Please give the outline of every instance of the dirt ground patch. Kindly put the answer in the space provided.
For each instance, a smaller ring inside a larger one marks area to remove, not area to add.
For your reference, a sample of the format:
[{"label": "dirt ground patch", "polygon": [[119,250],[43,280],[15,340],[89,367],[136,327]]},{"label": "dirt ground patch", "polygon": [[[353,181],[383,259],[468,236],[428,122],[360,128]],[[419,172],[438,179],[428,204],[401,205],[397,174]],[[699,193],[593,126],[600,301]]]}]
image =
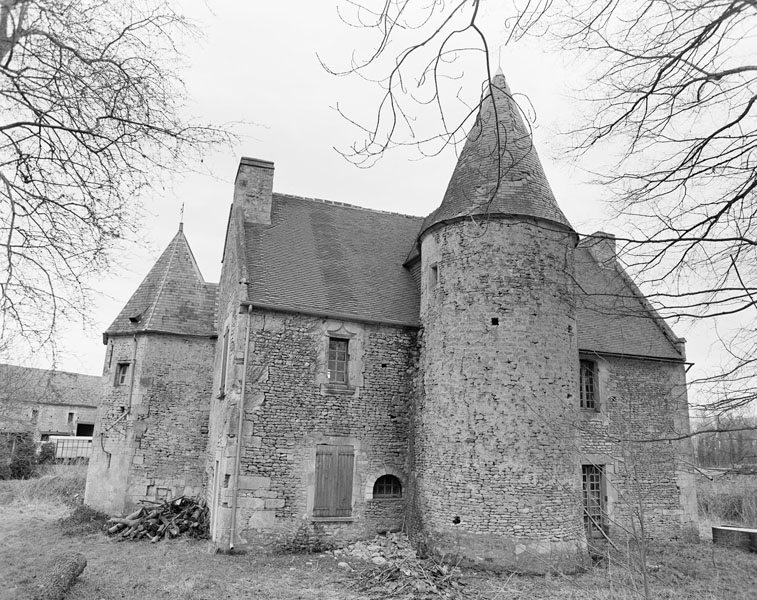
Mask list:
[{"label": "dirt ground patch", "polygon": [[[15,504],[0,507],[0,600],[28,598],[46,564],[63,552],[83,552],[89,564],[68,595],[67,600],[122,600],[126,599],[213,600],[231,598],[269,600],[340,600],[390,597],[380,589],[357,593],[355,583],[364,570],[381,568],[368,561],[349,556],[326,554],[277,555],[252,553],[234,556],[215,554],[209,542],[182,540],[163,541],[153,544],[146,542],[119,542],[100,533],[71,534],[60,521],[72,512],[70,507],[41,502],[23,506]],[[651,597],[663,599],[753,599],[757,588],[757,555],[714,547],[708,543],[670,543],[654,546],[646,562]],[[536,577],[494,574],[476,571],[464,571],[461,580],[464,586],[461,598],[496,600],[574,598],[618,599],[643,598],[643,584],[640,569],[627,565],[634,562],[635,551],[629,548],[627,556],[618,556],[584,573],[569,577],[558,574]],[[339,562],[348,562],[353,570],[338,567]]]}]

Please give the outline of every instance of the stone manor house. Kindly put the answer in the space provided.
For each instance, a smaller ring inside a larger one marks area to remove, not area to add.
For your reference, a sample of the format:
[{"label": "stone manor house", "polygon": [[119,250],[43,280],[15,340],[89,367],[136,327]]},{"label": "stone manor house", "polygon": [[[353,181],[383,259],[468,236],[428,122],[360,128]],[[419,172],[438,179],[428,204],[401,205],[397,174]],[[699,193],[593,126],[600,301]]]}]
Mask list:
[{"label": "stone manor house", "polygon": [[558,206],[503,75],[496,74],[438,208],[425,219],[273,192],[274,165],[245,157],[240,162],[224,244],[222,274],[218,284],[204,282],[181,228],[103,337],[106,347],[103,386],[84,501],[110,513],[128,511],[141,500],[202,493],[211,507],[212,537],[220,548],[279,542],[303,527],[349,540],[402,529],[426,552],[464,562],[537,572],[556,566],[570,570],[585,561],[592,537],[626,536],[642,522],[651,537],[676,537],[690,532],[697,519],[691,443],[678,435],[689,431],[684,344],[656,313],[616,261],[614,236],[602,232],[580,239]]}]

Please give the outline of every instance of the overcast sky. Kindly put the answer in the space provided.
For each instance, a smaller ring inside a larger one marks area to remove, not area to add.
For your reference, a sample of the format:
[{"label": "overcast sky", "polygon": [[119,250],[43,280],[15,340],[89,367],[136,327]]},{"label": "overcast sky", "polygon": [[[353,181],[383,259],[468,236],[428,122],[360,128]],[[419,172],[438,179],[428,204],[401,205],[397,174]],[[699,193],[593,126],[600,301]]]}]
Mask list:
[{"label": "overcast sky", "polygon": [[[100,375],[105,351],[100,337],[177,231],[181,204],[185,203],[184,230],[206,281],[218,281],[225,228],[237,165],[241,155],[275,162],[274,191],[349,203],[366,207],[418,215],[428,215],[441,201],[456,159],[454,148],[435,158],[418,159],[418,153],[408,149],[388,155],[370,170],[353,167],[332,148],[346,148],[361,136],[333,108],[337,103],[348,112],[367,114],[379,97],[379,89],[355,77],[332,77],[320,66],[316,53],[336,67],[346,66],[354,49],[360,49],[361,35],[343,24],[336,13],[337,2],[304,0],[281,2],[213,2],[212,11],[200,0],[186,1],[187,9],[205,35],[203,40],[187,42],[185,50],[189,67],[184,73],[193,115],[203,120],[230,124],[242,138],[238,146],[207,157],[205,165],[215,177],[179,174],[145,201],[143,244],[124,247],[111,276],[93,284],[101,293],[96,299],[90,329],[74,322],[59,342],[58,368]],[[534,141],[559,204],[578,232],[614,231],[601,189],[584,183],[590,178],[565,160],[557,134],[575,121],[575,89],[580,87],[580,70],[563,63],[561,55],[543,53],[534,47],[508,47],[498,51],[496,39],[505,33],[500,19],[491,14],[489,37],[513,93],[527,95],[536,114]],[[698,362],[706,358],[707,346],[691,339],[692,332],[676,328],[676,333],[690,337],[689,357]]]}]

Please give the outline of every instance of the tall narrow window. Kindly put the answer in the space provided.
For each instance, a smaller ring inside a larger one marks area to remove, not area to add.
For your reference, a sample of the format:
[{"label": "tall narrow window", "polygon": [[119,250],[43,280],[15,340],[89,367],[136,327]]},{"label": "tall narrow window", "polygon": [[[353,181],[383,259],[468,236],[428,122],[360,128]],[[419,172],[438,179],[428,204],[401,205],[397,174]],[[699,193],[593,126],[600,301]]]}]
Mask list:
[{"label": "tall narrow window", "polygon": [[123,363],[119,362],[116,367],[115,384],[117,386],[124,385],[127,383],[130,363]]},{"label": "tall narrow window", "polygon": [[429,284],[432,289],[436,287],[438,283],[439,278],[438,273],[438,264],[434,264],[430,266],[429,277]]},{"label": "tall narrow window", "polygon": [[227,361],[228,363],[229,335],[229,330],[230,329],[226,328],[223,338],[222,357],[222,361],[220,381],[220,385],[219,394],[224,395],[226,391]]},{"label": "tall narrow window", "polygon": [[328,375],[330,383],[335,383],[348,384],[348,340],[336,338],[329,338],[328,361]]},{"label": "tall narrow window", "polygon": [[580,359],[580,374],[579,378],[580,392],[580,408],[587,410],[598,410],[599,406],[597,388],[597,370],[595,361],[584,359]]},{"label": "tall narrow window", "polygon": [[354,459],[354,446],[316,445],[315,492],[313,510],[313,517],[350,517],[352,513],[352,494]]},{"label": "tall narrow window", "polygon": [[584,522],[588,537],[602,537],[603,532],[607,533],[605,504],[604,479],[603,466],[599,465],[590,464],[582,466],[583,503],[584,505]]}]

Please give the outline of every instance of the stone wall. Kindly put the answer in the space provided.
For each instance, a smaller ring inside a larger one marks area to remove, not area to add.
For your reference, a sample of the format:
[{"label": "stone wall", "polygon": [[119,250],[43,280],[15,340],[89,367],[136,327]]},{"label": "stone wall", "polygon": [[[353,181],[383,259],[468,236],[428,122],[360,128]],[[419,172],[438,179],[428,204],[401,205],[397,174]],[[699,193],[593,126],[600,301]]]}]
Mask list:
[{"label": "stone wall", "polygon": [[[285,541],[300,525],[311,523],[315,483],[315,457],[317,444],[348,445],[354,447],[354,470],[351,517],[317,519],[327,533],[348,539],[370,536],[379,531],[398,530],[404,522],[404,499],[372,499],[373,483],[384,474],[396,474],[406,489],[408,478],[408,428],[413,376],[415,332],[407,328],[331,320],[322,318],[266,311],[252,311],[243,446],[237,520],[241,543],[265,540]],[[334,333],[350,339],[349,383],[344,386],[330,384],[326,373],[328,338]],[[220,491],[222,505],[231,505],[232,485]]]},{"label": "stone wall", "polygon": [[[238,433],[238,418],[245,345],[247,315],[241,313],[240,305],[246,298],[246,262],[244,240],[244,227],[241,215],[242,208],[234,205],[229,221],[229,228],[226,235],[223,265],[219,284],[218,321],[218,339],[214,356],[212,372],[211,412],[209,421],[208,460],[206,467],[207,486],[207,498],[211,511],[211,535],[220,546],[228,547],[230,529],[232,524],[230,503],[226,501],[234,483],[232,477],[235,470],[236,450],[236,440]],[[225,377],[221,377],[225,365]]]},{"label": "stone wall", "polygon": [[[209,338],[143,333],[136,336],[115,336],[109,339],[103,378],[103,396],[94,433],[93,454],[89,465],[85,502],[95,508],[113,513],[125,513],[141,500],[202,493],[205,481],[204,472],[212,376],[209,367],[212,363],[215,341]],[[128,376],[123,383],[115,382],[119,364],[129,364]]]},{"label": "stone wall", "polygon": [[494,567],[541,571],[550,566],[573,569],[583,564],[586,544],[582,523],[580,474],[575,431],[569,426],[577,415],[577,355],[575,301],[572,278],[574,234],[544,222],[501,218],[484,223],[456,222],[426,234],[422,242],[422,392],[418,397],[414,421],[414,458],[413,534],[436,554]]},{"label": "stone wall", "polygon": [[685,382],[685,366],[680,363],[586,354],[598,365],[599,385],[599,406],[597,411],[582,411],[578,423],[582,463],[602,466],[605,476],[609,533],[620,538],[640,535],[639,506],[645,532],[650,537],[667,538],[690,534],[696,523],[696,493],[692,467],[694,462],[693,449],[689,439],[676,439],[689,431],[688,410]]}]

